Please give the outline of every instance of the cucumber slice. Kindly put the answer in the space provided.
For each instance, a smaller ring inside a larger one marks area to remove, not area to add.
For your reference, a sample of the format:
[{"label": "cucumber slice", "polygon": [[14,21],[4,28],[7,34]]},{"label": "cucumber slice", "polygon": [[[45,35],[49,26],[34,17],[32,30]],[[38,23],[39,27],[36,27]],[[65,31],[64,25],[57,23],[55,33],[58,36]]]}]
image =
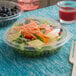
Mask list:
[{"label": "cucumber slice", "polygon": [[45,35],[50,37],[49,42],[51,41],[52,42],[57,41],[57,40],[59,36],[60,29],[56,29],[52,31]]},{"label": "cucumber slice", "polygon": [[15,29],[11,29],[9,30],[10,32],[8,35],[8,39],[9,41],[13,41],[17,39],[17,37],[18,39],[21,34],[21,32],[19,31],[13,30]]},{"label": "cucumber slice", "polygon": [[36,48],[41,49],[42,48],[44,43],[38,39],[28,42],[28,46],[29,45]]},{"label": "cucumber slice", "polygon": [[20,45],[20,49],[23,50],[24,50],[24,48],[25,44],[23,43],[21,44]]}]

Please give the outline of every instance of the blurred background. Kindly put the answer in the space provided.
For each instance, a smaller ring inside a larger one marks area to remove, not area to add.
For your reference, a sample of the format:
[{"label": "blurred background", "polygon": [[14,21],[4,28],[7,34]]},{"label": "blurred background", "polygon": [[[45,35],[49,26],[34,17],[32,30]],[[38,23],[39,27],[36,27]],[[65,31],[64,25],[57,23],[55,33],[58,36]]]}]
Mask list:
[{"label": "blurred background", "polygon": [[[25,11],[35,10],[40,8],[43,8],[48,6],[55,5],[57,2],[59,2],[59,1],[63,1],[63,0],[8,0],[8,1],[14,1],[20,4],[23,7],[21,9],[25,10]],[[4,0],[7,1],[7,0]],[[73,1],[76,1],[76,0]],[[0,0],[1,1],[1,0]],[[2,1],[3,1],[3,0]]]},{"label": "blurred background", "polygon": [[[39,8],[47,7],[48,6],[56,4],[58,1],[60,1],[60,0],[39,0],[41,2],[39,3]],[[8,0],[8,1],[15,1],[15,2],[18,2],[18,0]],[[28,2],[29,0],[27,0]],[[34,2],[35,0],[33,0]],[[36,0],[37,2],[38,0]],[[26,0],[23,0],[26,1]],[[0,0],[1,1],[1,0]],[[3,0],[2,1],[3,1]],[[5,0],[6,1],[6,0]],[[22,1],[22,0],[21,0]]]}]

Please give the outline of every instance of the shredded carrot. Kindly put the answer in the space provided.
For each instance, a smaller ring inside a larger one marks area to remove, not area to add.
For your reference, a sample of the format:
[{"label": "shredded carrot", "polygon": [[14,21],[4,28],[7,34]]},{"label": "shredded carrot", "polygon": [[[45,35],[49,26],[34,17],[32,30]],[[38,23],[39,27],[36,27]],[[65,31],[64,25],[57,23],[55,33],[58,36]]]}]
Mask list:
[{"label": "shredded carrot", "polygon": [[41,27],[45,27],[44,28],[48,25],[46,23],[41,25],[43,26]]},{"label": "shredded carrot", "polygon": [[50,32],[51,32],[51,30],[47,30],[44,34],[46,34]]},{"label": "shredded carrot", "polygon": [[42,40],[46,43],[48,43],[48,39],[43,36],[43,34],[39,33],[40,34],[36,34],[42,39],[44,39]]},{"label": "shredded carrot", "polygon": [[43,34],[44,37],[49,39],[50,37]]},{"label": "shredded carrot", "polygon": [[[31,20],[29,24],[21,23],[24,25],[22,26],[17,27],[13,28],[17,31],[17,30],[21,31],[21,32],[24,36],[28,34],[28,35],[34,37],[31,39],[37,39],[37,38],[34,34],[38,35],[41,39],[42,38],[45,43],[48,43],[48,39],[51,38],[45,35],[50,32],[52,28],[49,26],[47,27],[46,25],[48,24],[41,24],[41,25],[40,27],[37,23],[37,21],[35,21]],[[41,30],[46,30],[46,32],[44,33],[41,32]],[[50,28],[51,28],[51,29],[50,30]]]}]

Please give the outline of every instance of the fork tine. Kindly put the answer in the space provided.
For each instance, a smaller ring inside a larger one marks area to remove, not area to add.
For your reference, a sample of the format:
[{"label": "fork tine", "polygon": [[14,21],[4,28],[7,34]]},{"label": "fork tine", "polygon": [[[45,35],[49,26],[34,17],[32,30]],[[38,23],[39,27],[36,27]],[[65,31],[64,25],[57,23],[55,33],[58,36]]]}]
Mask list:
[{"label": "fork tine", "polygon": [[74,52],[74,56],[76,59],[76,40],[75,43]]},{"label": "fork tine", "polygon": [[73,62],[73,52],[74,40],[72,40],[72,44],[70,53],[69,60],[72,64]]}]

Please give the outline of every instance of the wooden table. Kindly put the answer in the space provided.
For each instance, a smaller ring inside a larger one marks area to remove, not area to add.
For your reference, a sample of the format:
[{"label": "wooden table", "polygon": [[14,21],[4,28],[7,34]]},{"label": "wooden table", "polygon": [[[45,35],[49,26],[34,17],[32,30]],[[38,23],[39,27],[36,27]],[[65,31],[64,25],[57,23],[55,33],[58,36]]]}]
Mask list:
[{"label": "wooden table", "polygon": [[[68,31],[72,33],[74,37],[63,46],[60,50],[61,51],[57,50],[58,51],[60,51],[55,54],[50,56],[37,58],[28,58],[21,56],[17,53],[14,52],[13,49],[6,44],[4,42],[4,37],[3,37],[5,32],[9,27],[10,26],[6,27],[0,28],[0,76],[71,76],[72,66],[69,62],[69,56],[71,44],[72,39],[76,39],[76,23],[72,23],[74,24],[65,25],[65,24],[61,26],[65,26],[66,29],[68,29]],[[46,7],[48,8],[43,8],[36,10],[23,13],[20,18],[21,19],[29,17],[44,17],[51,18],[57,20],[59,20],[59,15],[58,11],[57,6],[53,5],[55,6]]]}]

